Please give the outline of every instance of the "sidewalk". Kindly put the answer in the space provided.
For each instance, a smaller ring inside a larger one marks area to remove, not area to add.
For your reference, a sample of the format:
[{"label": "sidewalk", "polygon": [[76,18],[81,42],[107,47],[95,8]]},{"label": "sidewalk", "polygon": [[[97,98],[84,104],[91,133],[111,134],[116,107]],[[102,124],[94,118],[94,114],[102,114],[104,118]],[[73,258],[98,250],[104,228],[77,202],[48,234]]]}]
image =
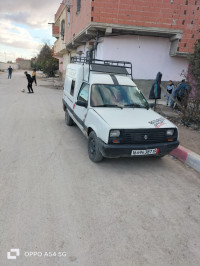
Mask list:
[{"label": "sidewalk", "polygon": [[181,123],[180,112],[176,110],[169,108],[171,107],[166,106],[164,101],[161,102],[160,101],[156,111],[174,123],[178,127],[179,131],[179,138],[180,144],[177,149],[173,150],[170,154],[175,157],[182,162],[186,164],[194,169],[198,172],[200,173],[200,128],[188,127],[187,127]]},{"label": "sidewalk", "polygon": [[198,172],[200,173],[200,155],[189,150],[180,145],[179,144],[178,148],[177,148],[170,153],[171,155],[175,157],[181,161],[194,169]]}]

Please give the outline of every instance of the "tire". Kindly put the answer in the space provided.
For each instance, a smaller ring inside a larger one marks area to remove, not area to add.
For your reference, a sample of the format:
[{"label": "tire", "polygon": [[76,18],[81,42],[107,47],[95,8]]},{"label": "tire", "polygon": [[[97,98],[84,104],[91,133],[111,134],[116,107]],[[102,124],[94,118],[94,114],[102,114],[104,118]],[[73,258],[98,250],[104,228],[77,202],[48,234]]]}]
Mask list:
[{"label": "tire", "polygon": [[65,119],[66,125],[71,126],[74,124],[73,120],[70,116],[67,109],[65,111]]},{"label": "tire", "polygon": [[63,111],[66,111],[66,108],[64,104],[63,105]]},{"label": "tire", "polygon": [[90,159],[94,162],[98,162],[102,161],[103,157],[99,149],[97,136],[96,135],[94,131],[93,131],[89,134],[88,145],[88,154]]}]

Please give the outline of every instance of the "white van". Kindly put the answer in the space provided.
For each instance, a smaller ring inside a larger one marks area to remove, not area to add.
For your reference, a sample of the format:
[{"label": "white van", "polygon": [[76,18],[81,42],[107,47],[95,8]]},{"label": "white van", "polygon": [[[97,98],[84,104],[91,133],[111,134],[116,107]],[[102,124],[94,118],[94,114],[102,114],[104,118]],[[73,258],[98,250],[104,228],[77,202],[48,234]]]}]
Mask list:
[{"label": "white van", "polygon": [[74,57],[68,66],[65,79],[63,99],[63,108],[65,112],[65,120],[67,125],[71,126],[75,123],[81,130],[88,139],[88,150],[89,158],[94,162],[102,161],[103,157],[112,158],[142,156],[152,156],[161,157],[169,153],[179,145],[178,138],[178,131],[176,126],[162,116],[150,109],[149,104],[132,79],[132,66],[130,62],[114,61],[106,61],[94,59],[88,62],[86,58],[78,58]]}]

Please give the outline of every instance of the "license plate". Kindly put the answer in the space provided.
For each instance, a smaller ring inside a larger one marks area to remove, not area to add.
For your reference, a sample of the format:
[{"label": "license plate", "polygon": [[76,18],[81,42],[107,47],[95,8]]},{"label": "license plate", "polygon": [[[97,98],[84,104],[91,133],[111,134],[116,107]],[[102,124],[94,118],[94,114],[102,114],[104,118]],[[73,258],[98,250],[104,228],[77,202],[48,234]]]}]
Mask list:
[{"label": "license plate", "polygon": [[157,153],[157,149],[148,149],[146,150],[132,150],[131,155],[132,156],[139,156],[148,155],[152,155]]}]

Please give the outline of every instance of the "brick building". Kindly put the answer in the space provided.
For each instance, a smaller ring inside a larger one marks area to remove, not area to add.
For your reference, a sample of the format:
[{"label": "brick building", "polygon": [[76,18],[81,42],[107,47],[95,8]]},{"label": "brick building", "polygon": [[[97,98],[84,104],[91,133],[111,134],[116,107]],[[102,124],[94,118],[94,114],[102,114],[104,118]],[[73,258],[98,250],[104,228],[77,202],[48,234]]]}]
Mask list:
[{"label": "brick building", "polygon": [[120,60],[131,61],[133,65],[133,75],[135,79],[154,79],[158,71],[163,72],[163,80],[167,80],[171,79],[175,81],[182,79],[181,74],[182,70],[187,70],[188,62],[187,58],[188,54],[192,52],[196,39],[200,38],[199,32],[200,26],[200,0],[94,0],[63,0],[55,16],[55,22],[53,26],[53,36],[57,38],[54,47],[55,55],[60,58],[62,65],[62,71],[65,72],[66,67],[72,55],[81,55],[86,56],[88,51],[92,51],[95,58],[101,59]]}]

